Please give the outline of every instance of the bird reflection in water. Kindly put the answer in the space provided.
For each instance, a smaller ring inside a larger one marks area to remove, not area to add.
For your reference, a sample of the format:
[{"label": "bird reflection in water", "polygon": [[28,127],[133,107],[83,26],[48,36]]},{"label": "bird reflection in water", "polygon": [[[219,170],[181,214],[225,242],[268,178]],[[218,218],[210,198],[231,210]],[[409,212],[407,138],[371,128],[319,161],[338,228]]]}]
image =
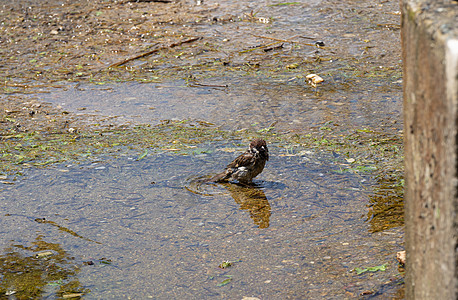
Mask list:
[{"label": "bird reflection in water", "polygon": [[230,194],[236,203],[240,205],[240,209],[249,211],[250,216],[255,224],[260,228],[265,228],[269,227],[269,222],[271,214],[271,207],[265,194],[262,189],[254,185],[249,186],[227,183],[221,183],[220,185],[224,187]]}]

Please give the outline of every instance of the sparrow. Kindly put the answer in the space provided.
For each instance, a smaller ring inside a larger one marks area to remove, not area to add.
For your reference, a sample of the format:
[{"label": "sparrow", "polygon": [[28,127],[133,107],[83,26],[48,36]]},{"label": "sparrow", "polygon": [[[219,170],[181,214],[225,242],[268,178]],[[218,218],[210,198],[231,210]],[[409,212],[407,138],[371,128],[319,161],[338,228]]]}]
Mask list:
[{"label": "sparrow", "polygon": [[266,162],[269,158],[269,152],[265,141],[261,139],[254,139],[249,145],[248,149],[229,164],[227,166],[223,172],[216,175],[209,180],[209,182],[218,182],[237,181],[242,184],[248,184],[252,183],[252,179],[258,175],[263,171]]}]

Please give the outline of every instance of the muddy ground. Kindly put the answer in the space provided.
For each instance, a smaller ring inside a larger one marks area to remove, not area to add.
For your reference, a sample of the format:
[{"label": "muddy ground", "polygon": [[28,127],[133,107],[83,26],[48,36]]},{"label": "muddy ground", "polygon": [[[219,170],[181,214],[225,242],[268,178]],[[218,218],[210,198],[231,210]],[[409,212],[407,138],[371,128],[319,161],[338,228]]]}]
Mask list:
[{"label": "muddy ground", "polygon": [[[401,78],[399,35],[399,14],[397,3],[393,1],[381,1],[370,3],[359,1],[344,4],[340,1],[276,2],[220,3],[216,1],[206,1],[199,5],[192,1],[49,1],[37,3],[33,1],[18,1],[1,6],[0,42],[2,46],[0,50],[2,90],[6,94],[45,91],[52,87],[63,87],[64,82],[92,82],[96,84],[129,80],[153,82],[175,78],[185,79],[198,85],[206,78],[218,76],[252,76],[285,77],[291,80],[303,80],[308,73],[318,73],[332,78],[326,90],[337,91],[342,88],[358,88],[362,80],[380,84],[380,79],[396,82]],[[296,9],[307,12],[299,16],[295,13]]]}]

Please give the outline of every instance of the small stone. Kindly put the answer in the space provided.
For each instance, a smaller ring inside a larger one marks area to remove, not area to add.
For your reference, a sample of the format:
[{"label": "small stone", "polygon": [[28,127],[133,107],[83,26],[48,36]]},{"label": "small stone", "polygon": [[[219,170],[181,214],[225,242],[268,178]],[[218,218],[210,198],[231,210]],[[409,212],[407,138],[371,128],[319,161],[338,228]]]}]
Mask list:
[{"label": "small stone", "polygon": [[406,259],[406,251],[404,250],[405,251],[401,251],[397,252],[396,257],[399,263],[403,265],[405,265]]},{"label": "small stone", "polygon": [[325,45],[326,44],[322,41],[316,41],[315,44],[315,46],[320,47],[324,47]]}]

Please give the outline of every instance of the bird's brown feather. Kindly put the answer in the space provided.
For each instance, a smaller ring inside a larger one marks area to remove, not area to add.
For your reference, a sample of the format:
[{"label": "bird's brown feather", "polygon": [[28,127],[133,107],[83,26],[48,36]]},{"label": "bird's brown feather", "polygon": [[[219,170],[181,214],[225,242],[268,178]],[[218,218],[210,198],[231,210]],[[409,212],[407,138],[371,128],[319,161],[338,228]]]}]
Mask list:
[{"label": "bird's brown feather", "polygon": [[269,158],[268,148],[265,141],[260,139],[256,139],[251,142],[248,150],[229,163],[224,171],[212,177],[209,181],[214,182],[219,182],[235,180],[245,184],[251,183],[253,178],[260,174],[263,170],[266,162]]}]

